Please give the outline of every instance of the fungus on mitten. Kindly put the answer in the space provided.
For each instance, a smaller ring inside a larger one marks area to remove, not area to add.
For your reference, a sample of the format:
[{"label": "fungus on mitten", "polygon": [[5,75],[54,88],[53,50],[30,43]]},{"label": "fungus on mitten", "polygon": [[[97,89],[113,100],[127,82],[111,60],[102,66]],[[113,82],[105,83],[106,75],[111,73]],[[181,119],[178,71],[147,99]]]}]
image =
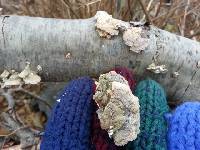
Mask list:
[{"label": "fungus on mitten", "polygon": [[176,110],[172,113],[165,115],[166,119],[168,123],[167,142],[167,148],[170,150],[177,150],[175,149],[187,150],[191,149],[195,150],[199,150],[200,148],[200,102],[196,102],[186,102],[176,108]]},{"label": "fungus on mitten", "polygon": [[92,100],[93,94],[94,84],[93,80],[87,77],[83,77],[76,80],[71,81],[65,88],[59,97],[60,101],[56,104],[48,121],[46,127],[44,135],[42,139],[41,146],[41,150],[58,150],[63,149],[78,150],[82,150],[91,149],[92,145],[90,139],[91,123],[93,104]]},{"label": "fungus on mitten", "polygon": [[154,149],[165,150],[166,148],[166,132],[167,128],[166,123],[164,118],[164,114],[169,111],[169,107],[168,107],[166,98],[165,93],[162,87],[156,82],[152,80],[144,80],[146,81],[141,81],[136,88],[136,90],[135,95],[139,98],[140,106],[140,119],[141,117],[140,124],[140,133],[137,138],[137,139],[133,141],[128,143],[126,147],[127,150],[133,150],[150,149]]},{"label": "fungus on mitten", "polygon": [[113,71],[110,72],[102,75],[101,75],[97,84],[97,87],[95,95],[93,97],[99,107],[97,111],[98,117],[100,121],[101,127],[103,129],[105,129],[114,140],[115,144],[118,146],[122,146],[135,139],[136,139],[137,135],[139,132],[140,119],[139,110],[139,105],[138,98],[133,95],[128,85],[128,82],[120,75]]}]

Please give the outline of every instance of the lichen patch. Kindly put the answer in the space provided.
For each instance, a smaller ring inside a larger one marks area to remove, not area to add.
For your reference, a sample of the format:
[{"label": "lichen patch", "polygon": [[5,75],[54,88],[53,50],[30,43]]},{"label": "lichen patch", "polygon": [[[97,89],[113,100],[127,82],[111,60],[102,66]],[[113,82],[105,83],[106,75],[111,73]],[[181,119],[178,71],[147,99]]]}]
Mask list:
[{"label": "lichen patch", "polygon": [[101,128],[106,130],[111,138],[113,138],[116,145],[121,146],[126,144],[130,141],[134,140],[137,136],[140,131],[139,129],[140,123],[139,105],[139,101],[137,97],[133,95],[127,81],[120,75],[113,71],[106,74],[101,75],[97,84],[97,88],[94,97],[94,99],[100,108],[97,111],[98,117],[100,121]]}]

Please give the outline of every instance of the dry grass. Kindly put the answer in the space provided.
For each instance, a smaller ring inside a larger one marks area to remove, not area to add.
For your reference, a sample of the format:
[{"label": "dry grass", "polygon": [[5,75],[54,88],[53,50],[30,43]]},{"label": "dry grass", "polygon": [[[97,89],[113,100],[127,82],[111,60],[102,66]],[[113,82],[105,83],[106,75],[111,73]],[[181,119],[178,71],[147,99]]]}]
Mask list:
[{"label": "dry grass", "polygon": [[72,19],[83,18],[88,18],[94,16],[98,10],[104,10],[112,14],[116,18],[128,21],[132,20],[136,21],[145,20],[150,20],[152,24],[153,24],[161,28],[177,34],[191,38],[200,40],[200,7],[199,0],[8,0],[0,0],[0,7],[3,7],[2,14],[13,14],[24,15],[45,17],[58,18]]}]

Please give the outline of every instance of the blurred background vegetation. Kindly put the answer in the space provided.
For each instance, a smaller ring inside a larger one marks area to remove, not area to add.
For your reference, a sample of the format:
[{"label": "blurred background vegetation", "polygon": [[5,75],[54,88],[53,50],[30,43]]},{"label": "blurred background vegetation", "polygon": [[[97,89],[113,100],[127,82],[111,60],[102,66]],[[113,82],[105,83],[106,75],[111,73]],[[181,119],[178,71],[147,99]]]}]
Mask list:
[{"label": "blurred background vegetation", "polygon": [[[200,41],[200,0],[0,0],[0,15],[23,15],[39,17],[70,19],[80,19],[92,17],[95,15],[98,10],[103,10],[111,14],[116,18],[127,21],[147,21],[160,28],[176,34],[184,36],[191,39]],[[0,94],[0,113],[4,112],[8,112],[8,102],[7,97],[15,101],[15,108],[11,115],[18,116],[15,121],[32,129],[43,132],[45,123],[49,115],[42,110],[52,110],[47,108],[47,102],[52,106],[55,102],[57,93],[63,88],[66,83],[62,82],[63,83],[43,83],[33,86],[24,86],[22,90],[6,89],[4,95]],[[19,138],[16,138],[15,133],[18,129],[11,132],[2,127],[1,125],[6,123],[0,118],[0,148],[9,149],[12,145],[17,147],[12,149],[19,149],[19,145],[20,143]]]},{"label": "blurred background vegetation", "polygon": [[104,10],[110,13],[116,18],[121,19],[127,21],[150,21],[154,25],[162,29],[196,40],[200,40],[200,0],[0,0],[0,13],[4,15],[10,14],[34,16],[56,18],[73,19],[88,18],[94,16],[98,10]]}]

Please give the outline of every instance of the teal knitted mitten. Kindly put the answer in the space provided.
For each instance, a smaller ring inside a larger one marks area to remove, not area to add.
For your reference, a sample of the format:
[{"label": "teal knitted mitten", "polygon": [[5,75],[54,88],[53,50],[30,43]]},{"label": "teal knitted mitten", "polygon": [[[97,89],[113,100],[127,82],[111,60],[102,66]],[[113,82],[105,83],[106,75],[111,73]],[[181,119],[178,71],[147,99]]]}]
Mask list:
[{"label": "teal knitted mitten", "polygon": [[146,80],[141,82],[140,82],[136,88],[136,92],[135,95],[139,98],[140,106],[140,120],[141,118],[140,125],[140,133],[137,138],[137,139],[133,141],[128,143],[126,147],[127,150],[165,150],[166,148],[166,123],[164,117],[164,113],[168,112],[169,108],[167,104],[165,93],[162,87],[156,82],[152,80]]}]

